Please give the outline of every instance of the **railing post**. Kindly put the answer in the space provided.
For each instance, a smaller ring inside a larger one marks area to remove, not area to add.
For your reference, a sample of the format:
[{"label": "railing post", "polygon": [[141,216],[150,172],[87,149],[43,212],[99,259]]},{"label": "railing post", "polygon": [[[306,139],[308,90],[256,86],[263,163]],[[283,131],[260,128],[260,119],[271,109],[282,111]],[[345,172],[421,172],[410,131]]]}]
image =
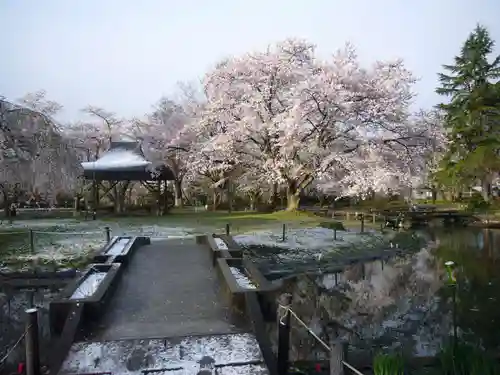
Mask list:
[{"label": "railing post", "polygon": [[365,221],[364,222],[365,217],[364,219],[364,214],[362,213],[360,218],[361,220],[361,233],[364,233]]},{"label": "railing post", "polygon": [[286,238],[286,224],[283,224],[282,227],[282,242],[285,242]]},{"label": "railing post", "polygon": [[111,238],[110,227],[108,226],[105,227],[106,239],[107,243],[109,243]]},{"label": "railing post", "polygon": [[289,308],[291,307],[292,295],[287,293],[282,295],[278,302],[282,306],[278,310],[278,350],[277,359],[278,375],[288,375],[290,341],[291,319],[291,314]]},{"label": "railing post", "polygon": [[331,326],[327,327],[328,339],[329,337],[330,357],[329,361],[330,369],[330,375],[345,375],[343,363],[345,359],[346,349],[346,343],[340,340],[338,336],[337,328]]},{"label": "railing post", "polygon": [[31,254],[34,254],[35,252],[34,235],[34,233],[32,229],[30,229],[29,232],[30,250]]},{"label": "railing post", "polygon": [[26,310],[27,315],[26,328],[25,344],[26,352],[26,375],[40,375],[40,363],[39,340],[38,313],[38,309],[34,308],[31,308]]}]

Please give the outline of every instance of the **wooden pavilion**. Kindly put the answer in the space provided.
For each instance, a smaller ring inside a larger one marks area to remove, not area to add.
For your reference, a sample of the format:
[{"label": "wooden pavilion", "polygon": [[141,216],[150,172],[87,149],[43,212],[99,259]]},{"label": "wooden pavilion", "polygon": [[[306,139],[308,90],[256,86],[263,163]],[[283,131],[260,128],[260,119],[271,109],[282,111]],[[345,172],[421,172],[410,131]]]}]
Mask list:
[{"label": "wooden pavilion", "polygon": [[[109,149],[96,160],[81,163],[83,170],[83,177],[87,180],[92,182],[92,194],[94,217],[99,206],[100,198],[108,194],[119,182],[124,181],[129,182],[134,181],[138,181],[150,191],[158,193],[158,205],[160,205],[160,199],[162,188],[166,191],[166,181],[171,181],[175,180],[175,176],[171,169],[164,165],[155,165],[145,157],[139,142],[135,141],[116,141],[111,143]],[[103,188],[104,192],[100,197],[99,192],[99,188],[104,181],[109,181],[109,186]]]}]

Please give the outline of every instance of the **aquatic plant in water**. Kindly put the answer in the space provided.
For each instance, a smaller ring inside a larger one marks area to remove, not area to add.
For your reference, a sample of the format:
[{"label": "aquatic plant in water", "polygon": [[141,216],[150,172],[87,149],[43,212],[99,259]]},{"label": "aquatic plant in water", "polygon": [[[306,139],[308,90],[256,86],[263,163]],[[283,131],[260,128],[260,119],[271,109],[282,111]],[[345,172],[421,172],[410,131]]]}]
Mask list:
[{"label": "aquatic plant in water", "polygon": [[496,375],[500,374],[500,368],[494,359],[489,356],[485,352],[478,348],[464,343],[458,343],[455,345],[451,343],[442,348],[442,350],[438,353],[439,365],[439,371],[435,374],[446,375]]},{"label": "aquatic plant in water", "polygon": [[373,367],[374,375],[404,375],[404,362],[402,356],[398,355],[390,354],[383,354],[379,353],[381,354],[376,355],[373,361]]}]

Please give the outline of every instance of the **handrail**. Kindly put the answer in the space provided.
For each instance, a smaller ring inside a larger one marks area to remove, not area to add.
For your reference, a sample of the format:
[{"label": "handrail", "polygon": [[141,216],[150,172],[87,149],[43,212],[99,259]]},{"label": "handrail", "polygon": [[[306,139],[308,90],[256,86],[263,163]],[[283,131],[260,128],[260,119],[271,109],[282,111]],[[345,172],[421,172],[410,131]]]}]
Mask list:
[{"label": "handrail", "polygon": [[[313,332],[311,328],[301,319],[298,316],[291,308],[290,306],[286,306],[279,304],[277,309],[284,311],[280,319],[279,324],[284,325],[283,319],[285,318],[287,312],[297,320],[306,330],[313,337],[329,352],[333,351],[332,350],[327,343],[320,338],[317,334]],[[364,375],[364,374],[345,361],[341,363],[352,371],[357,375]]]}]

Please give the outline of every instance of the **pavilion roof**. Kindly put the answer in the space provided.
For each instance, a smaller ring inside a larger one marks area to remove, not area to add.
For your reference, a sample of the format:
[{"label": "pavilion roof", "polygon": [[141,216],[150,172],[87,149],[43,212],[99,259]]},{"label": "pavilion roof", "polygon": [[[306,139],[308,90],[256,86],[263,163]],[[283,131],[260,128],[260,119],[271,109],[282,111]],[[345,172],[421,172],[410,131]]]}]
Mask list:
[{"label": "pavilion roof", "polygon": [[111,143],[109,149],[104,153],[95,161],[81,163],[84,173],[84,177],[88,179],[105,180],[141,180],[145,181],[150,180],[174,180],[175,178],[171,169],[164,165],[160,166],[153,166],[153,163],[146,159],[139,143],[135,141],[116,141]]}]

